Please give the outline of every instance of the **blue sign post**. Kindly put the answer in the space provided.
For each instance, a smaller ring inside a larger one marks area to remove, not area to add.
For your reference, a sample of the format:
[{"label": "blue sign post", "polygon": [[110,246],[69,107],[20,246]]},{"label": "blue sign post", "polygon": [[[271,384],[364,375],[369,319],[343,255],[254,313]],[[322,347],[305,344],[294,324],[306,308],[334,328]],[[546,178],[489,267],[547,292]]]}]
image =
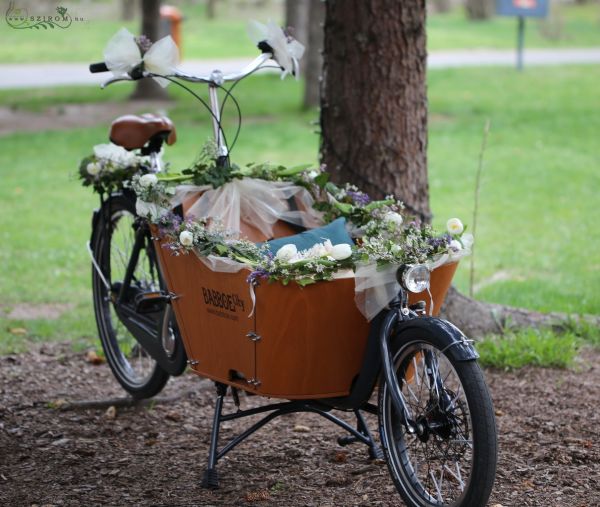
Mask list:
[{"label": "blue sign post", "polygon": [[548,15],[549,0],[496,0],[496,11],[498,15],[509,16],[513,16],[518,18],[517,35],[517,69],[520,71],[523,67],[523,57],[525,26],[525,17],[533,17],[544,18]]}]

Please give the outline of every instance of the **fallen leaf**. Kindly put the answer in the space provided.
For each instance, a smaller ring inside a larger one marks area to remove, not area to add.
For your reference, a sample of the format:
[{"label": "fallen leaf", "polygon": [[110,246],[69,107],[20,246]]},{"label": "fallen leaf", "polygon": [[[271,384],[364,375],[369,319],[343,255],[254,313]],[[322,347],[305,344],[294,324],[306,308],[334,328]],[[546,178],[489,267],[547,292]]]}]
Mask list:
[{"label": "fallen leaf", "polygon": [[177,422],[181,421],[182,417],[180,413],[176,411],[170,411],[166,413],[165,418],[172,421]]},{"label": "fallen leaf", "polygon": [[116,418],[117,412],[116,407],[113,405],[109,407],[108,408],[105,413],[105,418],[110,420],[114,420]]},{"label": "fallen leaf", "polygon": [[88,350],[86,354],[85,355],[85,360],[89,363],[93,365],[99,365],[104,363],[105,359],[97,354],[94,350]]},{"label": "fallen leaf", "polygon": [[310,428],[310,427],[303,425],[295,425],[293,429],[294,432],[301,433],[307,433],[311,431]]},{"label": "fallen leaf", "polygon": [[27,330],[25,328],[18,327],[14,328],[9,328],[8,332],[14,335],[25,335],[27,334]]},{"label": "fallen leaf", "polygon": [[498,417],[500,417],[504,415],[504,412],[503,411],[498,409],[499,410],[495,410],[495,415]]},{"label": "fallen leaf", "polygon": [[343,451],[336,451],[334,455],[333,461],[339,463],[343,463],[347,462],[348,457],[348,453]]},{"label": "fallen leaf", "polygon": [[245,500],[249,502],[255,502],[269,500],[270,498],[270,494],[268,490],[257,490],[259,491],[255,491],[247,492],[245,495]]},{"label": "fallen leaf", "polygon": [[61,398],[58,399],[53,401],[51,401],[47,403],[47,407],[53,409],[59,409],[63,406],[68,403],[65,399]]}]

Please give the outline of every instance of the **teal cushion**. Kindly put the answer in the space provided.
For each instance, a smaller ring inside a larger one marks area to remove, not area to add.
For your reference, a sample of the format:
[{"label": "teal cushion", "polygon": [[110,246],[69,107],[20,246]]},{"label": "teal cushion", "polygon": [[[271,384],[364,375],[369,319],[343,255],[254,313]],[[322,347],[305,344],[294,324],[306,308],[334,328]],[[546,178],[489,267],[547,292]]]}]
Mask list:
[{"label": "teal cushion", "polygon": [[333,245],[345,243],[353,246],[353,242],[345,227],[345,218],[341,217],[322,227],[308,230],[296,235],[279,238],[266,242],[270,250],[274,255],[282,247],[287,244],[294,244],[299,251],[308,249],[318,243],[322,243],[326,240],[330,240]]}]

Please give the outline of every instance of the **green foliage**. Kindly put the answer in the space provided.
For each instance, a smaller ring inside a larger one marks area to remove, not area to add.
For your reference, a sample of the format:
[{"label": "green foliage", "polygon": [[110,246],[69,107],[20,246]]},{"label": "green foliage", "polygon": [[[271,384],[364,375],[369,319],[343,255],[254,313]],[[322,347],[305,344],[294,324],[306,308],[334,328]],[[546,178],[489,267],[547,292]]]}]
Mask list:
[{"label": "green foliage", "polygon": [[542,367],[549,367],[566,368],[572,365],[580,344],[579,338],[572,332],[557,334],[551,330],[526,329],[521,331],[500,336],[495,335],[487,337],[475,345],[480,355],[480,364],[487,366],[509,369],[515,369],[530,365]]}]

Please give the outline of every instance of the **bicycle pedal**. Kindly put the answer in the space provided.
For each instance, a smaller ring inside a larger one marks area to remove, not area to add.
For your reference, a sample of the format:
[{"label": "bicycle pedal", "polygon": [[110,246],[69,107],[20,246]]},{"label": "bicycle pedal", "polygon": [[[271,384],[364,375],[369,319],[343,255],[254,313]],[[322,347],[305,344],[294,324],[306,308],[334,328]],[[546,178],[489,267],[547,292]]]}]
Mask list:
[{"label": "bicycle pedal", "polygon": [[157,291],[159,292],[146,292],[136,295],[134,299],[135,307],[136,312],[143,314],[148,313],[153,313],[163,311],[166,305],[170,303],[171,297],[163,292]]}]

